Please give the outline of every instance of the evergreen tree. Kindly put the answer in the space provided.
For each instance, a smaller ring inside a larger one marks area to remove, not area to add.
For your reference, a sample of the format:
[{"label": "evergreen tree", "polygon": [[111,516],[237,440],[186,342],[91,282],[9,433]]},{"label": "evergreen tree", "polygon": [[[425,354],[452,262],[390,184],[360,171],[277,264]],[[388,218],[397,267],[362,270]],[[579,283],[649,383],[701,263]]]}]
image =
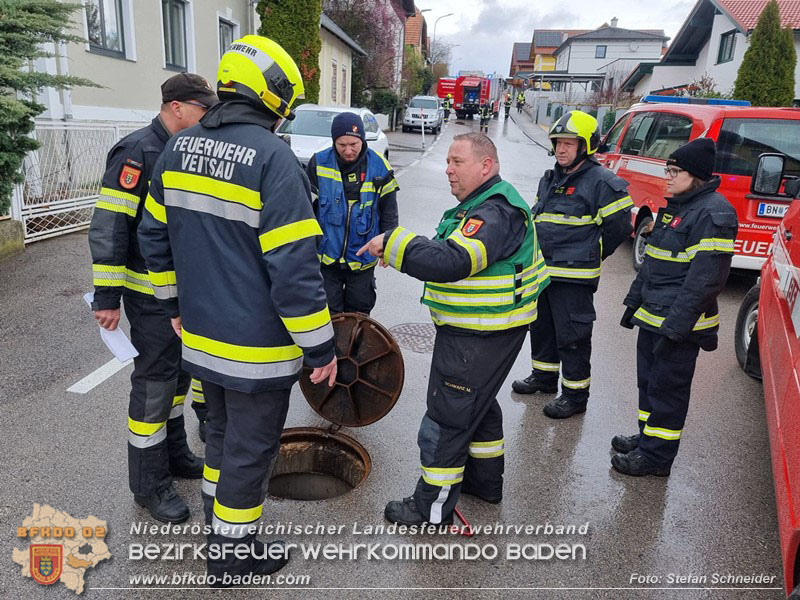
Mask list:
[{"label": "evergreen tree", "polygon": [[752,34],[749,45],[739,69],[734,88],[734,98],[748,100],[755,106],[791,106],[794,96],[794,74],[796,59],[792,29],[782,30],[780,26],[780,15],[777,0],[771,0],[765,7]]},{"label": "evergreen tree", "polygon": [[0,0],[0,214],[6,214],[14,185],[23,181],[21,169],[26,154],[40,146],[29,134],[34,130],[34,118],[46,108],[33,100],[35,94],[47,87],[65,89],[75,86],[97,86],[93,82],[82,78],[36,72],[31,68],[34,59],[54,56],[39,45],[51,42],[57,44],[62,41],[85,42],[83,38],[65,32],[75,25],[69,20],[73,13],[82,8],[80,4],[66,4],[56,0]]},{"label": "evergreen tree", "polygon": [[298,104],[304,102],[315,103],[319,102],[320,80],[319,57],[322,46],[320,34],[320,17],[322,9],[322,0],[258,0],[257,11],[261,19],[261,24],[258,33],[279,43],[295,61],[303,78],[306,96]]}]

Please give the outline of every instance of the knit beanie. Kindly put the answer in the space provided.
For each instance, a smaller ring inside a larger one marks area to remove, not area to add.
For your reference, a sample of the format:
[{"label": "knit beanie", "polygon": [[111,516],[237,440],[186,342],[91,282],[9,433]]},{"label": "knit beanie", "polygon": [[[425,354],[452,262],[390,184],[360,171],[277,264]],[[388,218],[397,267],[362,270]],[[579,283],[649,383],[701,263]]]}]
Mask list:
[{"label": "knit beanie", "polygon": [[716,148],[714,141],[709,138],[697,138],[674,151],[669,157],[667,164],[674,165],[688,172],[692,175],[704,181],[707,181],[712,178],[715,161]]},{"label": "knit beanie", "polygon": [[331,135],[334,142],[340,137],[346,135],[353,136],[365,141],[364,125],[360,115],[346,111],[339,114],[333,119],[331,129]]}]

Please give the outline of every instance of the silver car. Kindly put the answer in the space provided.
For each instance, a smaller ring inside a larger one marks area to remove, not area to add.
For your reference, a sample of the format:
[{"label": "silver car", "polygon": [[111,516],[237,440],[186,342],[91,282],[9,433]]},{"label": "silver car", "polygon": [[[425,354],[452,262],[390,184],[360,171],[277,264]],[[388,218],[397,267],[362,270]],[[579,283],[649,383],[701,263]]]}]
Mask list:
[{"label": "silver car", "polygon": [[403,133],[415,129],[420,129],[424,126],[425,129],[437,133],[441,131],[443,120],[443,112],[440,110],[438,98],[433,96],[414,96],[407,106],[403,120],[402,127]]}]

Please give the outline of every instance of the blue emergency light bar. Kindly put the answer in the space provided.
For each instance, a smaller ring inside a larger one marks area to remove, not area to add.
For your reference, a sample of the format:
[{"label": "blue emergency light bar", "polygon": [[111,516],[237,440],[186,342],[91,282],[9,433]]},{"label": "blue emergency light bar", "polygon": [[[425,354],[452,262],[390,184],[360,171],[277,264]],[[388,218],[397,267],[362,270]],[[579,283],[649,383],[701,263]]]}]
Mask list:
[{"label": "blue emergency light bar", "polygon": [[736,100],[713,98],[700,98],[673,96],[649,95],[642,98],[642,102],[656,102],[665,103],[688,104],[713,105],[741,106],[751,106],[750,101],[740,100]]}]

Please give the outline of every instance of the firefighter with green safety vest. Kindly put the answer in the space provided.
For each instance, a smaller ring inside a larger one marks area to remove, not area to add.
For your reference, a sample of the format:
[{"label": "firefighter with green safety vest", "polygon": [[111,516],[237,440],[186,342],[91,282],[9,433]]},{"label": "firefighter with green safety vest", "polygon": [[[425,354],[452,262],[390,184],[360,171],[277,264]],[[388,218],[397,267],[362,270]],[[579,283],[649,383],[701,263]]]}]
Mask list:
[{"label": "firefighter with green safety vest", "polygon": [[357,256],[356,252],[368,241],[380,233],[398,225],[398,212],[396,194],[399,187],[389,163],[385,158],[367,146],[363,121],[359,115],[345,110],[334,118],[331,127],[333,142],[331,147],[313,155],[305,169],[311,183],[314,209],[324,236],[318,250],[329,308],[333,313],[354,312],[369,314],[376,303],[376,287],[374,270],[379,258],[368,255]]},{"label": "firefighter with green safety vest", "polygon": [[480,124],[480,133],[488,133],[488,127],[492,114],[491,107],[488,103],[484,102],[480,106],[479,110]]},{"label": "firefighter with green safety vest", "polygon": [[521,90],[517,96],[517,112],[520,113],[522,112],[522,109],[525,104],[525,99],[524,94]]},{"label": "firefighter with green safety vest", "polygon": [[592,298],[600,280],[601,264],[632,232],[630,216],[632,201],[627,191],[627,183],[598,163],[594,155],[599,143],[598,124],[593,116],[573,109],[553,124],[549,133],[556,161],[554,169],[546,171],[539,183],[537,198],[533,211],[537,232],[552,282],[541,297],[539,318],[531,326],[532,374],[525,379],[514,381],[511,389],[518,393],[531,394],[536,392],[555,393],[561,372],[561,394],[543,408],[546,416],[560,420],[586,411],[591,378],[591,341],[593,322],[596,316]]},{"label": "firefighter with green safety vest", "polygon": [[505,115],[506,120],[509,116],[512,105],[512,97],[510,92],[506,94],[504,102],[505,114]]},{"label": "firefighter with green safety vest", "polygon": [[453,101],[451,92],[450,94],[449,92],[443,102],[444,119],[447,123],[449,120],[450,111],[452,110],[452,105]]},{"label": "firefighter with green safety vest", "polygon": [[[93,265],[94,298],[92,308],[100,326],[109,330],[115,330],[120,319],[120,300],[123,300],[132,342],[139,354],[135,357],[128,408],[128,464],[129,486],[137,503],[146,508],[155,519],[164,522],[183,522],[191,516],[188,507],[175,490],[172,481],[173,477],[201,478],[204,463],[188,449],[184,423],[183,408],[191,377],[180,369],[180,343],[173,333],[167,313],[160,307],[155,297],[162,291],[162,282],[149,280],[136,232],[141,219],[153,169],[168,140],[180,131],[196,125],[207,109],[217,103],[217,97],[204,78],[196,74],[182,73],[171,77],[161,86],[162,100],[161,110],[148,126],[134,132],[119,141],[109,152],[99,197],[93,214],[88,236]],[[195,394],[193,404],[202,430],[206,417],[205,406]]]},{"label": "firefighter with green safety vest", "polygon": [[[278,452],[292,388],[304,364],[312,369],[311,382],[334,384],[336,372],[333,331],[316,253],[321,231],[312,211],[309,181],[288,145],[273,133],[282,118],[295,118],[290,106],[305,91],[299,69],[286,51],[275,41],[252,34],[232,43],[219,64],[217,87],[220,103],[206,114],[198,125],[171,139],[155,168],[139,235],[150,278],[171,282],[165,293],[159,297],[182,341],[183,367],[200,381],[209,413],[202,495],[209,532],[208,573],[213,576],[273,573],[289,561],[282,542],[266,545],[254,537],[263,509],[270,467]],[[211,552],[227,547],[238,552]]]},{"label": "firefighter with green safety vest", "polygon": [[537,242],[529,207],[512,185],[500,178],[497,151],[489,137],[475,132],[455,136],[448,153],[446,174],[459,204],[445,212],[433,239],[422,237],[400,226],[371,240],[361,251],[382,257],[383,263],[426,283],[422,302],[428,307],[437,330],[428,386],[427,407],[418,435],[422,474],[411,497],[388,503],[384,514],[389,521],[403,524],[452,523],[454,508],[461,491],[491,503],[501,502],[505,451],[501,409],[496,397],[524,341],[528,325],[537,318],[537,298],[548,282],[547,270]]}]

